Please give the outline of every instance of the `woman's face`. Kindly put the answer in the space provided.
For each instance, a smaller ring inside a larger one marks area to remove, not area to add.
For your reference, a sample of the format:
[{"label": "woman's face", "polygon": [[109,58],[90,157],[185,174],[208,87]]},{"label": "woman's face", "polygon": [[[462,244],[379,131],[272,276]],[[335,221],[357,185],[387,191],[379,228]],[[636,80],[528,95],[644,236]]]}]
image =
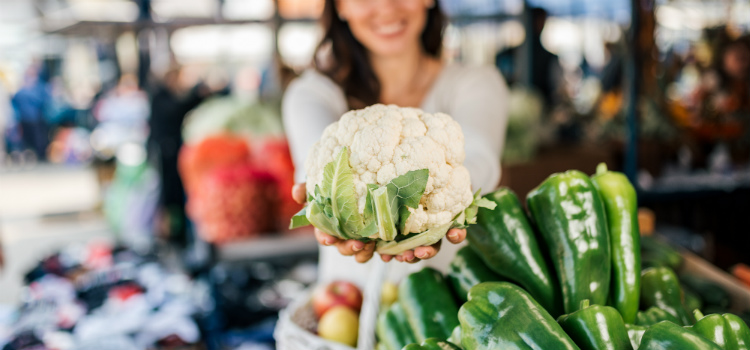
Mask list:
[{"label": "woman's face", "polygon": [[420,37],[424,29],[427,18],[427,9],[434,4],[434,0],[337,0],[337,7],[340,15],[348,24],[355,38],[372,54],[379,56],[395,56],[420,47]]}]

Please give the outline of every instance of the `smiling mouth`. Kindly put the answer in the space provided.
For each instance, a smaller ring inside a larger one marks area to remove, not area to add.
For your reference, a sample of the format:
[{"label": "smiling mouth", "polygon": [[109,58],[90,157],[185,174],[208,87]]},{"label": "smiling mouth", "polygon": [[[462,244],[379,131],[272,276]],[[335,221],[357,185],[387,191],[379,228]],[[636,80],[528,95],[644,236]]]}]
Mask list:
[{"label": "smiling mouth", "polygon": [[406,23],[402,21],[390,24],[377,26],[375,29],[375,33],[379,35],[386,36],[391,36],[396,35],[402,32],[406,27]]}]

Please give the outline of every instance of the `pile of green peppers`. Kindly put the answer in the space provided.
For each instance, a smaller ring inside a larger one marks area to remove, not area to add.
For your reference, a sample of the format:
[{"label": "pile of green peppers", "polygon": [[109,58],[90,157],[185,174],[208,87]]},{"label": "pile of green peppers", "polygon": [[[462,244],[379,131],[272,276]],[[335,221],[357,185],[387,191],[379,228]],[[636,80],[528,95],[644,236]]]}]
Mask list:
[{"label": "pile of green peppers", "polygon": [[593,177],[574,170],[552,175],[526,196],[527,212],[516,195],[505,187],[484,196],[498,205],[493,209],[479,208],[476,224],[468,226],[468,245],[459,250],[446,276],[430,267],[410,275],[400,284],[398,301],[382,310],[377,323],[378,350],[493,350],[497,349],[624,350],[750,350],[750,330],[740,317],[727,313],[716,313],[705,316],[698,309],[705,306],[726,310],[728,295],[719,288],[693,277],[680,280],[674,271],[682,263],[679,252],[647,236],[642,241],[638,228],[636,191],[622,173],[610,171],[602,163]]}]

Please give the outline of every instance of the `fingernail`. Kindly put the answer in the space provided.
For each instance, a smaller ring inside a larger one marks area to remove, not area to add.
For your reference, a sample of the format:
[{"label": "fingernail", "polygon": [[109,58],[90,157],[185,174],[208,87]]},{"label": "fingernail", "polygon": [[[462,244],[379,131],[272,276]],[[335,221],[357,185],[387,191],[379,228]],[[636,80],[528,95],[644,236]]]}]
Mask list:
[{"label": "fingernail", "polygon": [[364,248],[364,244],[360,242],[357,242],[353,244],[352,249],[353,251],[358,252],[360,251]]},{"label": "fingernail", "polygon": [[401,256],[396,256],[396,260],[400,261],[398,262],[403,262],[403,257]]},{"label": "fingernail", "polygon": [[448,234],[448,238],[452,240],[455,240],[459,238],[459,234],[455,232],[453,232]]},{"label": "fingernail", "polygon": [[421,259],[425,259],[428,255],[428,253],[426,252],[422,252],[416,256]]},{"label": "fingernail", "polygon": [[335,239],[333,238],[327,238],[324,240],[324,244],[328,246],[329,245],[331,245],[335,243]]}]

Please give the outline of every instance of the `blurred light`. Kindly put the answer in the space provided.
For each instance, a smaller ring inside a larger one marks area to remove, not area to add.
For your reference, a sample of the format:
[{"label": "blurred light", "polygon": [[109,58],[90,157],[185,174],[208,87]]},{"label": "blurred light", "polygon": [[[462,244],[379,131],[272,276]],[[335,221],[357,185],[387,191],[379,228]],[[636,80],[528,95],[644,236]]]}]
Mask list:
[{"label": "blurred light", "polygon": [[136,73],[139,61],[137,44],[135,36],[133,32],[125,32],[117,38],[115,46],[116,54],[120,69],[124,73]]},{"label": "blurred light", "polygon": [[569,19],[557,18],[548,18],[541,34],[541,42],[544,48],[553,53],[560,54],[561,51],[566,49],[573,50],[579,49],[582,45],[582,35],[578,26]]},{"label": "blurred light", "polygon": [[520,21],[516,20],[509,20],[502,23],[501,24],[498,30],[498,32],[501,38],[501,45],[507,48],[511,48],[519,46],[524,42],[525,38],[525,29],[523,25]]},{"label": "blurred light", "polygon": [[139,9],[135,2],[123,0],[69,0],[70,9],[75,19],[79,20],[96,21],[129,22],[135,21],[138,17]]},{"label": "blurred light", "polygon": [[316,48],[322,36],[322,30],[320,26],[316,24],[293,23],[283,24],[279,31],[278,47],[282,60],[287,64],[293,67],[303,67],[310,63]]},{"label": "blurred light", "polygon": [[[155,19],[162,21],[177,18],[206,18],[215,16],[218,9],[218,1],[214,0],[151,0],[151,6]],[[259,0],[248,0],[248,2],[255,2]]]},{"label": "blurred light", "polygon": [[225,43],[225,49],[230,58],[241,60],[264,60],[272,55],[274,43],[274,33],[270,27],[262,24],[251,24],[249,25],[235,26],[228,28],[227,33],[228,40]]},{"label": "blurred light", "polygon": [[146,159],[146,152],[145,147],[139,144],[135,143],[126,143],[118,147],[116,155],[117,161],[122,164],[128,166],[137,166],[142,164]]},{"label": "blurred light", "polygon": [[260,24],[251,24],[238,26],[214,25],[188,27],[175,31],[172,36],[171,45],[177,59],[182,63],[193,61],[210,61],[220,59],[265,61],[270,58],[273,48],[273,32],[270,27]]},{"label": "blurred light", "polygon": [[271,18],[273,15],[275,10],[273,0],[225,0],[222,9],[222,14],[224,18],[231,20],[261,20]]}]

